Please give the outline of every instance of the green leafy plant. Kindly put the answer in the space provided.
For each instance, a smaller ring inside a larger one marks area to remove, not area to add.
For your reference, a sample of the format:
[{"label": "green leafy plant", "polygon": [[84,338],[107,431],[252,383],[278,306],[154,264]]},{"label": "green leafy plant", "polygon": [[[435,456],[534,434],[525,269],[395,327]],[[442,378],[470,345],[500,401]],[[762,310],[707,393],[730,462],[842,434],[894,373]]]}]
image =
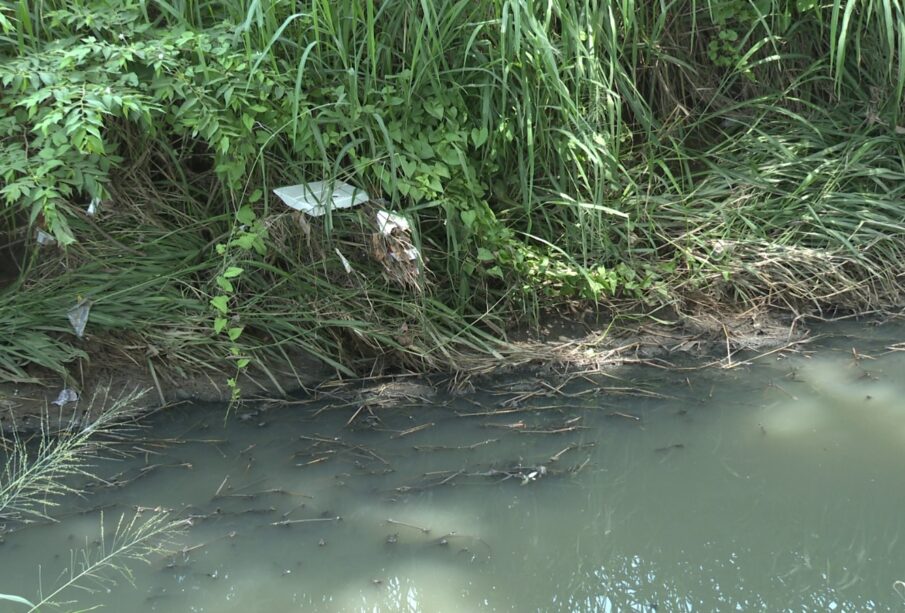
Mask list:
[{"label": "green leafy plant", "polygon": [[[0,377],[35,382],[38,367],[64,375],[99,344],[110,350],[120,338],[145,352],[150,366],[182,373],[202,369],[223,373],[234,385],[246,366],[288,365],[303,353],[347,374],[370,372],[376,361],[414,369],[456,368],[467,351],[494,352],[509,325],[535,320],[541,308],[580,300],[599,304],[681,302],[684,292],[710,292],[725,300],[768,300],[787,308],[838,301],[850,305],[895,303],[902,291],[894,271],[902,253],[901,176],[903,91],[901,8],[893,3],[735,0],[676,4],[567,1],[364,0],[149,3],[138,0],[45,1],[40,3],[0,2],[0,184],[2,236],[28,247],[22,278],[1,294]],[[364,210],[332,211],[305,233],[270,196],[275,186],[333,179],[350,181],[411,221],[425,290],[416,296],[390,279],[370,249]],[[94,297],[88,343],[71,337],[65,319],[66,298],[77,295]],[[757,266],[758,254],[783,254],[782,266]],[[816,277],[827,285],[811,300],[803,289]],[[37,247],[38,230],[54,235],[58,245]],[[819,258],[840,264],[826,274]],[[339,257],[351,259],[356,272],[349,274]],[[86,206],[100,202],[100,214],[88,215]]]},{"label": "green leafy plant", "polygon": [[[239,316],[230,312],[230,301],[236,295],[236,285],[240,282],[245,270],[238,266],[228,264],[233,258],[234,253],[244,254],[253,251],[260,255],[264,255],[266,251],[265,242],[266,230],[257,218],[251,207],[246,205],[240,208],[236,215],[237,228],[227,242],[217,244],[216,251],[225,260],[224,268],[214,278],[218,293],[209,301],[214,313],[213,330],[215,334],[227,336],[229,346],[229,358],[235,362],[235,374],[226,380],[231,392],[231,402],[236,402],[240,399],[241,391],[238,381],[240,375],[251,362],[251,358],[244,355],[239,341],[244,329]],[[252,196],[251,201],[260,200],[260,189]]]}]

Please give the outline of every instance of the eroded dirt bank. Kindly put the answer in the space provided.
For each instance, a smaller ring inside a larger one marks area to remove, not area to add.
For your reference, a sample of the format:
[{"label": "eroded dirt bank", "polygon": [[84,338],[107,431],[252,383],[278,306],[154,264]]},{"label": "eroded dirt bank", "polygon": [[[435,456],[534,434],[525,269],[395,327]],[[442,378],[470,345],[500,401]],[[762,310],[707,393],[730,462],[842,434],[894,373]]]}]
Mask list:
[{"label": "eroded dirt bank", "polygon": [[[467,387],[473,379],[519,370],[553,372],[591,372],[627,363],[645,363],[668,368],[678,357],[696,356],[700,365],[735,366],[754,356],[790,348],[806,339],[809,333],[801,321],[783,313],[754,309],[742,312],[720,312],[702,309],[692,314],[663,313],[660,317],[633,322],[601,321],[591,311],[551,315],[537,331],[514,333],[497,358],[476,355],[460,372],[439,374],[447,386]],[[101,410],[122,394],[137,389],[149,390],[139,399],[140,409],[151,410],[186,402],[228,402],[230,395],[226,374],[201,371],[188,376],[139,367],[139,361],[114,363],[107,360],[82,368],[80,380],[68,383],[79,395],[79,401],[53,404],[65,386],[58,376],[45,375],[39,384],[0,384],[0,423],[4,430],[28,431],[40,426],[42,416],[63,424],[87,410]],[[333,370],[309,357],[297,356],[291,368],[273,363],[252,371],[240,381],[244,399],[276,398],[342,382]],[[401,374],[410,378],[413,373],[395,372],[368,379],[383,384]]]}]

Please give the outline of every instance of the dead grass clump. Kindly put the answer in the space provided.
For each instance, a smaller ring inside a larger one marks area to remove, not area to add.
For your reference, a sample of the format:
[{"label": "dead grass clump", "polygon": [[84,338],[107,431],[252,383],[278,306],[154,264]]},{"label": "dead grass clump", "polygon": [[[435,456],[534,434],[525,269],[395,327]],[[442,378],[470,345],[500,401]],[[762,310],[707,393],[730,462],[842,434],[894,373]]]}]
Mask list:
[{"label": "dead grass clump", "polygon": [[712,253],[706,257],[713,265],[709,276],[716,298],[722,296],[752,304],[762,301],[800,313],[812,309],[820,313],[830,309],[844,309],[856,311],[869,311],[901,302],[903,295],[902,279],[880,257],[874,258],[870,249],[865,249],[856,255],[838,250],[816,249],[793,245],[783,245],[766,241],[735,241],[721,240],[714,243]]}]

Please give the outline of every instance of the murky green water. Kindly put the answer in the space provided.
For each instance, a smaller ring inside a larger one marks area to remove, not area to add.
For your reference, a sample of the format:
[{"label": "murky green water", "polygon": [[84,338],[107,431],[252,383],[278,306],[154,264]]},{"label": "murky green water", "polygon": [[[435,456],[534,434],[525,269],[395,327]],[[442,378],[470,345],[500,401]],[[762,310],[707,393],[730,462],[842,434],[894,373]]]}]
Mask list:
[{"label": "murky green water", "polygon": [[771,356],[739,368],[677,371],[637,368],[618,370],[618,378],[575,379],[554,392],[562,380],[500,380],[498,389],[399,407],[360,412],[354,429],[345,426],[357,407],[329,408],[332,402],[272,409],[224,428],[222,409],[184,409],[156,417],[143,455],[103,467],[107,474],[135,481],[68,504],[89,512],[11,534],[0,548],[0,592],[36,595],[39,564],[45,587],[69,564],[68,550],[98,536],[100,506],[108,518],[137,507],[165,506],[196,517],[181,543],[193,550],[134,569],[136,586],[121,585],[108,592],[76,595],[81,605],[105,604],[112,611],[728,611],[885,611],[905,608],[905,555],[905,352],[886,350],[905,336],[903,327],[834,326],[797,356]]}]

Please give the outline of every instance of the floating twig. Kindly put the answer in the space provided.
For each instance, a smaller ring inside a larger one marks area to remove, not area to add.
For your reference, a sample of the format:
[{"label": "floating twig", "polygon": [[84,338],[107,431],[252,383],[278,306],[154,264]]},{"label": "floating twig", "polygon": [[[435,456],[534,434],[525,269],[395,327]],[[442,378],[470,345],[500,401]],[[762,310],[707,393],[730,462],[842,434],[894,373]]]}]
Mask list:
[{"label": "floating twig", "polygon": [[565,426],[557,428],[547,429],[534,429],[536,430],[519,429],[518,432],[525,434],[558,434],[571,432],[588,429],[586,426],[581,426],[574,425],[570,426]]},{"label": "floating twig", "polygon": [[555,462],[559,460],[561,456],[570,451],[583,448],[593,447],[597,444],[592,442],[591,443],[581,444],[571,444],[552,456],[550,459],[550,462]]},{"label": "floating twig", "polygon": [[[370,449],[361,445],[357,445],[344,442],[338,438],[328,438],[312,435],[302,435],[298,437],[301,440],[306,440],[321,444],[338,447],[350,452],[357,452],[375,459],[386,465],[390,463]],[[336,453],[336,449],[326,451],[323,453]],[[297,456],[302,452],[294,454]]]},{"label": "floating twig", "polygon": [[366,407],[366,405],[362,404],[353,414],[346,423],[344,427],[347,427],[352,424],[357,417]]},{"label": "floating twig", "polygon": [[386,521],[387,524],[398,526],[406,527],[412,529],[418,530],[424,534],[429,534],[431,530],[429,528],[425,528],[412,524],[404,522],[398,521],[388,518]]},{"label": "floating twig", "polygon": [[390,437],[394,439],[399,438],[422,431],[435,425],[435,422],[429,422],[397,433]]},{"label": "floating twig", "polygon": [[213,497],[214,498],[215,498],[219,497],[222,490],[226,485],[228,481],[230,475],[226,475],[218,488],[215,493]]},{"label": "floating twig", "polygon": [[273,526],[286,526],[305,523],[328,522],[337,522],[342,520],[342,516],[334,516],[336,517],[318,518],[296,519],[286,519],[270,523]]},{"label": "floating twig", "polygon": [[775,388],[787,395],[791,400],[798,400],[798,398],[794,395],[785,389],[781,386],[772,381],[768,383],[768,387]]},{"label": "floating twig", "polygon": [[641,417],[630,414],[617,411],[614,411],[607,414],[608,417],[620,417],[638,422],[641,421]]},{"label": "floating twig", "polygon": [[295,465],[298,467],[304,467],[324,462],[330,459],[332,457],[329,455],[324,455],[304,463],[299,463]]},{"label": "floating twig", "polygon": [[571,472],[575,474],[579,473],[582,470],[589,464],[591,459],[590,456],[584,460],[581,464],[573,468]]},{"label": "floating twig", "polygon": [[493,443],[499,442],[500,439],[488,439],[483,441],[477,442],[470,445],[453,446],[433,445],[417,445],[412,447],[417,451],[443,451],[466,450],[472,450],[478,447]]},{"label": "floating twig", "polygon": [[506,424],[482,424],[483,427],[488,428],[498,428],[502,429],[515,430],[526,428],[526,424],[522,421]]},{"label": "floating twig", "polygon": [[301,493],[292,492],[279,488],[272,488],[274,489],[263,490],[251,493],[237,493],[217,495],[215,498],[223,499],[227,499],[231,498],[248,500],[267,495],[282,495],[294,497],[313,498],[312,496]]}]

